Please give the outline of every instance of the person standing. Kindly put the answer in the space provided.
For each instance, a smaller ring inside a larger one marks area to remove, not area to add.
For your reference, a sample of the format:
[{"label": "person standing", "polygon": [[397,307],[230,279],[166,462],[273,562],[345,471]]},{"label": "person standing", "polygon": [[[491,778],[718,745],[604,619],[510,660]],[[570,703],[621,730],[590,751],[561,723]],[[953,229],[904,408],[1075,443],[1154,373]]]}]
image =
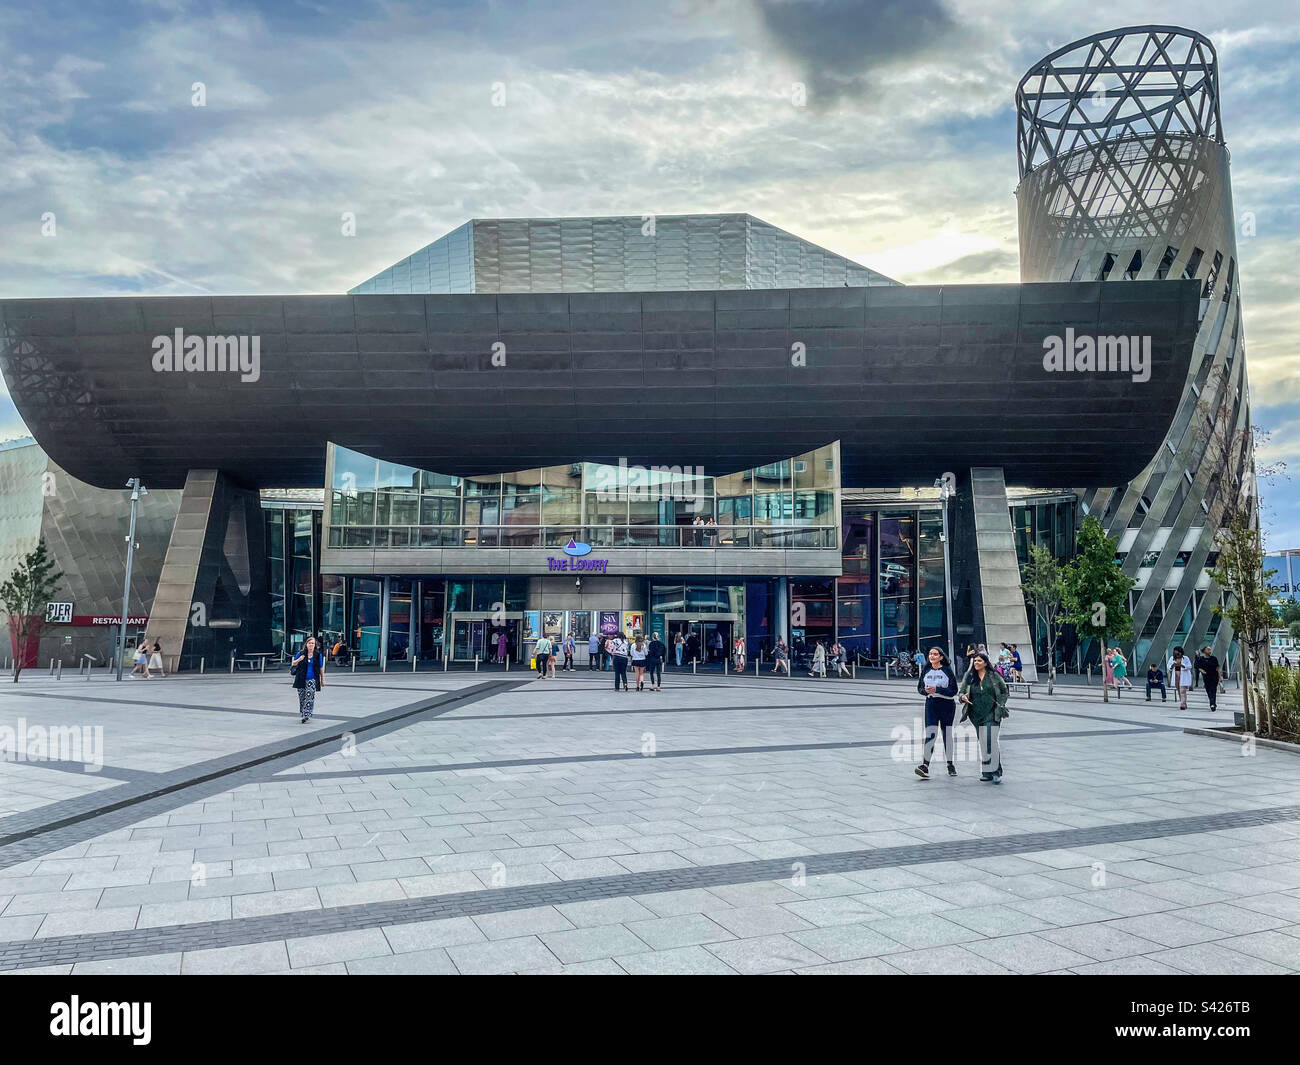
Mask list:
[{"label": "person standing", "polygon": [[149,668],[156,671],[161,676],[165,676],[161,651],[161,647],[159,642],[156,638],[153,644],[149,662]]},{"label": "person standing", "polygon": [[628,691],[627,671],[629,656],[629,646],[621,630],[607,641],[607,649],[613,664],[614,680],[614,690],[619,691],[620,680],[624,692]]},{"label": "person standing", "polygon": [[557,664],[563,648],[561,639],[557,636],[556,640],[552,641],[551,648],[551,652],[548,658],[547,669],[547,674],[549,679],[554,679],[556,674]]},{"label": "person standing", "polygon": [[686,646],[686,639],[680,629],[674,640],[675,658],[676,667],[680,668],[683,663],[683,656]]},{"label": "person standing", "polygon": [[812,668],[808,675],[812,677],[820,676],[824,680],[826,676],[826,649],[823,642],[817,641],[813,655]]},{"label": "person standing", "polygon": [[966,706],[961,720],[970,720],[975,727],[980,747],[982,782],[1001,783],[1003,771],[1000,759],[1000,745],[999,734],[1002,720],[1010,714],[1006,707],[1009,691],[1005,682],[994,668],[986,652],[981,651],[974,656],[971,669],[964,678],[959,689],[959,699]]},{"label": "person standing", "polygon": [[1149,666],[1146,681],[1146,701],[1151,701],[1151,692],[1153,687],[1159,689],[1163,702],[1167,701],[1167,693],[1165,685],[1165,674],[1157,662],[1151,662]]},{"label": "person standing", "polygon": [[651,690],[657,692],[661,690],[663,665],[667,652],[666,646],[660,638],[660,633],[654,632],[648,647],[646,666],[650,676]]},{"label": "person standing", "polygon": [[738,636],[735,641],[733,649],[733,668],[735,673],[743,674],[746,666],[746,650],[744,638]]},{"label": "person standing", "polygon": [[848,656],[847,649],[837,641],[833,644],[832,651],[837,676],[852,676],[852,672],[849,667],[847,660]]},{"label": "person standing", "polygon": [[589,671],[596,671],[600,665],[601,639],[599,633],[592,633],[588,640],[589,658]]},{"label": "person standing", "polygon": [[539,679],[546,679],[548,662],[552,648],[551,642],[544,633],[537,641],[534,650],[535,664]]},{"label": "person standing", "polygon": [[648,648],[642,635],[637,634],[629,651],[629,657],[634,670],[636,686],[636,690],[640,692],[644,690],[644,680],[648,655]]},{"label": "person standing", "polygon": [[1191,685],[1192,671],[1190,660],[1186,656],[1184,647],[1178,646],[1174,648],[1167,664],[1169,680],[1179,700],[1179,709],[1187,709],[1187,692]]},{"label": "person standing", "polygon": [[1217,712],[1217,693],[1220,682],[1220,664],[1217,656],[1213,655],[1210,646],[1202,648],[1200,660],[1202,664],[1200,669],[1211,712]]},{"label": "person standing", "polygon": [[955,697],[958,691],[958,680],[941,648],[935,647],[928,652],[928,668],[918,679],[917,692],[926,696],[923,760],[914,772],[923,779],[929,779],[929,768],[937,736],[941,729],[948,775],[953,777],[957,775],[954,762],[953,729],[955,714]]},{"label": "person standing", "polygon": [[1203,649],[1198,649],[1193,657],[1192,670],[1192,683],[1191,687],[1194,692],[1199,683],[1202,674],[1203,662]]},{"label": "person standing", "polygon": [[563,646],[564,650],[564,671],[573,671],[573,659],[576,648],[576,641],[571,631],[565,638]]},{"label": "person standing", "polygon": [[299,708],[302,724],[308,723],[313,715],[315,697],[322,687],[323,662],[320,648],[314,636],[308,636],[298,656],[291,661],[291,668],[294,672],[293,687],[298,690]]},{"label": "person standing", "polygon": [[503,663],[506,662],[508,655],[508,637],[505,629],[498,630],[497,641],[497,659]]},{"label": "person standing", "polygon": [[1116,684],[1114,669],[1114,655],[1111,649],[1103,647],[1102,652],[1103,678],[1103,691],[1108,688],[1114,688]]}]

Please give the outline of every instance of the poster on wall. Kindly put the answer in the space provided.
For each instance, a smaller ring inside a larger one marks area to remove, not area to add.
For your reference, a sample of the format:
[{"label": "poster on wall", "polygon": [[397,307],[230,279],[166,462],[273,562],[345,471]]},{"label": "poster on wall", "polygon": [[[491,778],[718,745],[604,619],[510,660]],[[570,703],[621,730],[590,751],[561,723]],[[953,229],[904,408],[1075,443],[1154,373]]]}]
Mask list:
[{"label": "poster on wall", "polygon": [[623,611],[624,626],[624,630],[627,635],[631,636],[644,631],[644,614],[641,612]]},{"label": "poster on wall", "polygon": [[615,635],[619,630],[618,617],[618,613],[614,611],[601,611],[599,620],[600,628],[599,630],[602,635]]},{"label": "poster on wall", "polygon": [[540,611],[523,611],[523,626],[524,630],[522,638],[526,640],[532,640],[537,638],[539,633],[539,619]]},{"label": "poster on wall", "polygon": [[554,639],[560,637],[563,631],[563,612],[553,611],[545,611],[542,616],[542,632],[548,637]]}]

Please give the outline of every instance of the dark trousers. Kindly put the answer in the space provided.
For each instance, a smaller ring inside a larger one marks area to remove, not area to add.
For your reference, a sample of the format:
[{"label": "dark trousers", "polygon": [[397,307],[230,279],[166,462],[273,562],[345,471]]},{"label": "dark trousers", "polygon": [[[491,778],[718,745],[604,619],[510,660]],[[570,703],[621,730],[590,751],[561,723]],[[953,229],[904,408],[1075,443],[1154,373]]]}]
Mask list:
[{"label": "dark trousers", "polygon": [[657,687],[661,686],[662,680],[662,659],[647,659],[646,663],[647,673],[650,683],[653,687]]},{"label": "dark trousers", "polygon": [[600,651],[589,653],[589,671],[597,671],[600,655]]},{"label": "dark trousers", "polygon": [[1219,678],[1206,676],[1204,679],[1204,685],[1211,710],[1217,709],[1217,692],[1219,684]]},{"label": "dark trousers", "polygon": [[955,714],[955,702],[950,699],[927,698],[925,709],[925,721],[923,763],[929,766],[936,742],[941,733],[946,759],[950,763],[953,759],[953,726]]},{"label": "dark trousers", "polygon": [[566,651],[564,657],[564,669],[568,670],[572,670],[573,664],[573,656],[571,652]]},{"label": "dark trousers", "polygon": [[1163,683],[1147,681],[1146,686],[1146,699],[1150,701],[1153,687],[1158,688],[1162,697],[1162,701],[1165,701],[1167,697],[1166,687]]},{"label": "dark trousers", "polygon": [[614,689],[618,691],[621,680],[624,691],[628,688],[627,674],[628,658],[616,655],[613,656],[614,684]]},{"label": "dark trousers", "polygon": [[545,654],[535,654],[537,672],[539,676],[545,676],[547,669],[547,664],[550,656]]}]

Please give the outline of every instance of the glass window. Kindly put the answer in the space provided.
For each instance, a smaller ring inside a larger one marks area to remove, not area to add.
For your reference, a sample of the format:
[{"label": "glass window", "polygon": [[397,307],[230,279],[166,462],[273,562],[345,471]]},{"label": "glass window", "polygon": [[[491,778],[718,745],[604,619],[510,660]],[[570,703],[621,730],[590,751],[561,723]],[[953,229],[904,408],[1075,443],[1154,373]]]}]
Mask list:
[{"label": "glass window", "polygon": [[942,516],[939,511],[926,510],[919,512],[918,516],[919,528],[919,549],[921,558],[942,560],[943,552],[942,530],[943,530]]},{"label": "glass window", "polygon": [[504,609],[504,585],[502,579],[476,578],[472,583],[473,587],[472,598],[472,610],[492,612]]},{"label": "glass window", "polygon": [[378,660],[381,623],[382,586],[380,580],[353,578],[352,615],[350,630],[350,643],[358,655],[358,660],[364,662]]},{"label": "glass window", "polygon": [[915,557],[916,545],[916,518],[913,512],[891,512],[887,511],[882,514],[880,521],[880,554],[882,559],[909,560]]}]

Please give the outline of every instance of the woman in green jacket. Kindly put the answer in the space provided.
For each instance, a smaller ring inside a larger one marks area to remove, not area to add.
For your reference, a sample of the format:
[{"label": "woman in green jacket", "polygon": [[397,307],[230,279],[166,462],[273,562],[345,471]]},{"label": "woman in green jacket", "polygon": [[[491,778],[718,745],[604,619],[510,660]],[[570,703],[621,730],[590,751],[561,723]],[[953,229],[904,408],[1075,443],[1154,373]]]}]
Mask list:
[{"label": "woman in green jacket", "polygon": [[1009,693],[1006,683],[993,667],[987,654],[978,651],[972,658],[971,668],[965,676],[959,690],[959,701],[965,706],[962,721],[969,719],[976,728],[979,741],[982,773],[980,781],[1000,784],[1002,776],[999,735],[1001,721],[1010,714],[1006,707]]}]

